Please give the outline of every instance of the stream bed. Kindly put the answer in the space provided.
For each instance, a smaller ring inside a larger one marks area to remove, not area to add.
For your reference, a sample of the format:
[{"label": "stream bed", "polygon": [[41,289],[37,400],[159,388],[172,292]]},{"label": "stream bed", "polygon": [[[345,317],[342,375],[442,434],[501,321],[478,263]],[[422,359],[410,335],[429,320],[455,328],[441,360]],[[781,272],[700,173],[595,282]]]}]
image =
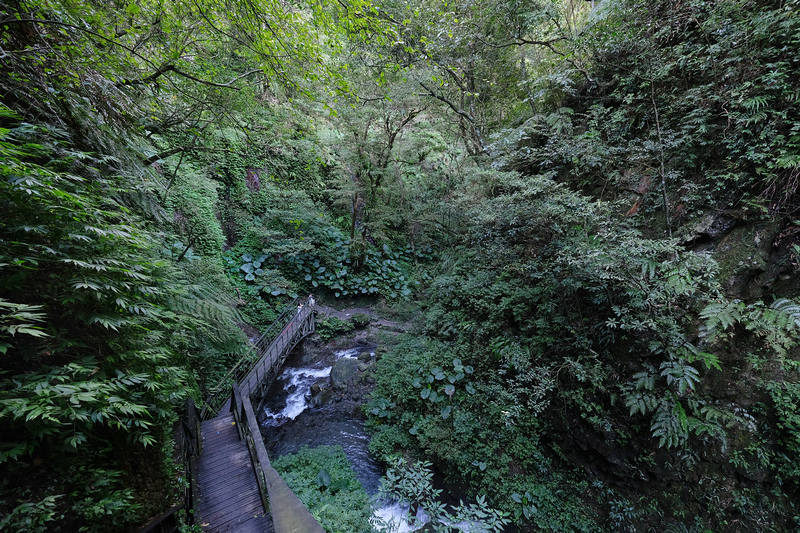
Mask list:
[{"label": "stream bed", "polygon": [[[340,445],[343,449],[365,491],[373,498],[377,496],[383,471],[382,466],[370,456],[368,449],[370,437],[365,430],[359,401],[354,401],[351,394],[333,394],[326,404],[314,407],[309,404],[311,389],[315,383],[325,380],[329,377],[333,363],[342,358],[356,358],[361,353],[368,350],[374,359],[374,345],[358,345],[350,348],[325,354],[313,363],[304,363],[299,356],[291,356],[285,364],[283,370],[269,390],[259,417],[262,434],[270,457],[275,458],[298,452],[303,446],[315,447]],[[397,532],[411,531],[401,518],[407,510],[396,504],[381,502],[375,514],[385,521],[393,520],[401,525]]]}]

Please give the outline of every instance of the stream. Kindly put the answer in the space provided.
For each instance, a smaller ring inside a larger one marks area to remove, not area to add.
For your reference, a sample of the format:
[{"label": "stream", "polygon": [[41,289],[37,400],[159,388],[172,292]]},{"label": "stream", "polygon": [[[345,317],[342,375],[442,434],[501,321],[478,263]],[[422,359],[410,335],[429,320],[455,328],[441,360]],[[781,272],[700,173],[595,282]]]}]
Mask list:
[{"label": "stream", "polygon": [[[356,358],[361,352],[369,351],[374,359],[374,345],[361,345],[325,355],[320,362],[305,367],[297,356],[290,357],[285,364],[283,370],[269,390],[260,417],[261,431],[271,459],[298,452],[303,446],[316,447],[326,445],[340,445],[343,449],[365,491],[373,498],[377,496],[383,471],[382,466],[369,455],[368,447],[371,436],[365,431],[359,403],[341,395],[333,397],[327,404],[317,407],[310,406],[308,400],[312,385],[329,377],[333,363],[340,358]],[[402,518],[407,510],[395,503],[379,502],[376,515],[386,521],[392,520],[400,525],[398,532],[406,532],[411,530]]]}]

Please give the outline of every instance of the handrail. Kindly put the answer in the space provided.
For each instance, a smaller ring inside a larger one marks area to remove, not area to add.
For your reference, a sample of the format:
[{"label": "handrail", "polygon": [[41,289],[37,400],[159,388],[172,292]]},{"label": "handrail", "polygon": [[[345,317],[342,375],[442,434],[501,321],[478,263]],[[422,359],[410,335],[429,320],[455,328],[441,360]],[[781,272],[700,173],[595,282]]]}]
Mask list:
[{"label": "handrail", "polygon": [[309,315],[314,312],[315,306],[313,297],[309,296],[305,301],[297,306],[297,311],[286,321],[280,333],[262,350],[259,360],[254,363],[249,370],[241,379],[236,380],[241,384],[243,393],[249,396],[254,393],[250,383],[255,379],[255,383],[261,383],[272,371],[276,370],[276,363],[281,364],[282,360],[278,360],[281,355],[285,356],[309,331],[299,326],[304,325]]},{"label": "handrail", "polygon": [[[197,495],[194,490],[195,472],[194,458],[202,452],[202,440],[200,432],[200,415],[191,397],[187,401],[187,413],[185,418],[181,418],[177,431],[179,435],[176,443],[179,456],[184,468],[183,477],[186,482],[184,494],[184,501],[174,506],[142,528],[136,533],[150,533],[156,531],[165,532],[179,531],[179,520],[176,513],[183,509],[196,509]],[[192,513],[186,512],[186,520],[192,525],[194,517]]]},{"label": "handrail", "polygon": [[[255,437],[261,438],[259,427],[256,420],[251,421],[247,415],[247,406],[250,406],[250,412],[252,408],[249,398],[242,396],[241,392],[237,384],[233,384],[232,389],[231,409],[235,419],[240,439],[244,440],[247,444],[259,488],[263,507],[265,512],[270,512],[270,508],[266,481],[262,469],[258,468],[267,456],[263,441],[260,441],[260,448],[256,445]],[[254,426],[257,431],[252,431]],[[268,457],[265,461],[269,462]]]},{"label": "handrail", "polygon": [[[209,393],[202,411],[198,411],[191,397],[187,403],[187,414],[185,419],[181,419],[176,442],[184,468],[184,478],[187,482],[184,503],[174,507],[148,524],[138,533],[151,532],[158,528],[162,531],[176,531],[178,526],[176,512],[184,508],[191,510],[197,508],[197,495],[194,490],[195,480],[195,469],[194,458],[202,452],[202,440],[200,430],[200,422],[208,417],[214,418],[229,397],[240,438],[246,440],[254,467],[265,512],[270,512],[269,505],[272,490],[282,502],[288,502],[288,510],[272,510],[275,533],[323,533],[322,528],[271,466],[253,409],[250,397],[253,391],[248,383],[244,396],[238,384],[254,376],[259,383],[268,372],[275,371],[276,362],[280,365],[279,357],[289,351],[304,337],[314,331],[313,317],[309,324],[305,322],[315,308],[314,298],[310,295],[306,299],[296,298]],[[255,349],[259,349],[258,359],[247,366],[252,353]],[[228,386],[232,386],[231,396],[220,394]],[[186,512],[190,526],[194,517],[191,512]],[[260,376],[258,370],[262,367],[266,367]],[[270,356],[267,366],[266,356]],[[282,328],[276,336],[278,328]]]},{"label": "handrail", "polygon": [[[182,420],[182,437],[181,456],[184,467],[184,478],[186,482],[185,497],[185,502],[194,510],[197,506],[197,494],[194,489],[196,477],[195,468],[195,457],[202,453],[202,442],[200,422],[201,422],[200,414],[197,409],[191,396],[187,401],[187,417],[185,421]],[[187,513],[188,519],[190,526],[193,521],[193,513]]]},{"label": "handrail", "polygon": [[156,532],[160,533],[175,532],[179,531],[179,520],[177,516],[177,513],[185,508],[185,503],[180,503],[174,506],[161,515],[154,519],[145,526],[137,531],[136,533],[152,533]]},{"label": "handrail", "polygon": [[291,490],[271,465],[250,399],[247,395],[242,395],[238,385],[233,384],[231,407],[241,437],[246,440],[257,480],[265,512],[271,512],[275,533],[325,533],[323,529],[307,508]]},{"label": "handrail", "polygon": [[[208,391],[201,414],[204,419],[209,416],[214,417],[226,402],[228,397],[228,387],[233,383],[239,383],[249,373],[251,368],[259,361],[264,352],[268,349],[269,345],[265,348],[264,344],[274,336],[274,332],[278,327],[282,328],[294,318],[294,313],[302,298],[298,297],[290,304],[284,310],[258,339],[242,356],[217,384]],[[252,359],[252,355],[257,350],[259,355],[254,362]],[[309,296],[306,300],[306,304],[313,298]]]}]

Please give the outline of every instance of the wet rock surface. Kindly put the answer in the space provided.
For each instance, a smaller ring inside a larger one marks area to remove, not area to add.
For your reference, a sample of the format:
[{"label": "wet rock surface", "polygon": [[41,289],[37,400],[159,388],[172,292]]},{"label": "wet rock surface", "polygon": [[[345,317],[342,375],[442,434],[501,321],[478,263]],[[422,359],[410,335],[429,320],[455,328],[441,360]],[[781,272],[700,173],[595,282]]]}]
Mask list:
[{"label": "wet rock surface", "polygon": [[337,391],[347,391],[350,386],[357,380],[359,369],[359,364],[358,360],[349,358],[343,358],[336,361],[332,367],[330,377],[330,384],[333,389]]},{"label": "wet rock surface", "polygon": [[[306,384],[303,399],[307,409],[294,419],[280,415],[270,418],[262,409],[259,415],[263,433],[271,458],[296,451],[304,444],[315,446],[326,444],[336,444],[338,427],[344,425],[353,429],[351,425],[364,426],[361,406],[369,397],[375,383],[374,377],[376,354],[383,351],[372,339],[373,328],[405,329],[398,324],[379,318],[370,308],[358,308],[339,310],[324,306],[318,306],[319,317],[334,316],[346,321],[356,314],[370,316],[369,326],[348,335],[324,342],[317,336],[309,337],[295,349],[284,365],[284,372],[300,372],[304,369],[314,372],[323,373],[325,368],[331,368],[328,375],[311,378],[311,384]],[[288,401],[301,401],[297,397],[288,399],[298,386],[284,379],[277,379],[267,392],[263,407],[274,414],[283,412]],[[329,439],[323,433],[331,433],[334,437]],[[347,356],[340,355],[345,351],[349,352]]]},{"label": "wet rock surface", "polygon": [[[325,344],[318,342],[305,343],[292,354],[284,366],[284,372],[294,373],[306,370],[322,373],[325,368],[330,367],[330,375],[326,377],[311,377],[304,396],[305,410],[293,419],[279,415],[275,418],[268,417],[262,408],[260,415],[262,433],[270,458],[276,458],[286,454],[298,452],[303,446],[315,447],[326,445],[341,445],[367,492],[375,494],[382,471],[381,466],[369,456],[368,447],[370,437],[364,429],[362,407],[374,387],[374,359],[372,355],[378,346],[366,342],[350,339],[345,342],[340,340]],[[280,413],[286,408],[292,386],[279,378],[268,391],[263,407],[273,413]],[[360,370],[359,365],[365,364],[357,358],[366,352],[371,358],[367,368]],[[294,386],[299,389],[304,388],[303,384]]]}]

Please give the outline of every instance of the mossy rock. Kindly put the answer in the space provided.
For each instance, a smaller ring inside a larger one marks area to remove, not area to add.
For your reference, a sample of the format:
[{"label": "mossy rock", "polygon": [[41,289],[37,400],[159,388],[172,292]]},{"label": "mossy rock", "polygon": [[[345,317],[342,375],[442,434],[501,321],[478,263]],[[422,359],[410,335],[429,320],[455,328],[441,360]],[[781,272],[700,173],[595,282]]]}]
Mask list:
[{"label": "mossy rock", "polygon": [[348,358],[341,358],[332,366],[330,377],[332,388],[338,391],[347,390],[349,386],[357,378],[358,372],[358,362],[356,359]]},{"label": "mossy rock", "polygon": [[761,291],[762,280],[755,280],[756,276],[768,270],[769,250],[779,227],[774,223],[761,223],[763,224],[740,226],[735,228],[722,238],[715,248],[713,256],[718,263],[720,281],[731,295],[740,297],[749,298],[757,296]]},{"label": "mossy rock", "polygon": [[352,315],[350,319],[351,324],[356,328],[363,328],[369,325],[371,321],[371,317],[367,314],[363,313],[357,313]]},{"label": "mossy rock", "polygon": [[317,334],[323,341],[327,341],[337,336],[349,333],[354,329],[353,323],[344,321],[334,316],[326,316],[317,320],[316,327]]}]

